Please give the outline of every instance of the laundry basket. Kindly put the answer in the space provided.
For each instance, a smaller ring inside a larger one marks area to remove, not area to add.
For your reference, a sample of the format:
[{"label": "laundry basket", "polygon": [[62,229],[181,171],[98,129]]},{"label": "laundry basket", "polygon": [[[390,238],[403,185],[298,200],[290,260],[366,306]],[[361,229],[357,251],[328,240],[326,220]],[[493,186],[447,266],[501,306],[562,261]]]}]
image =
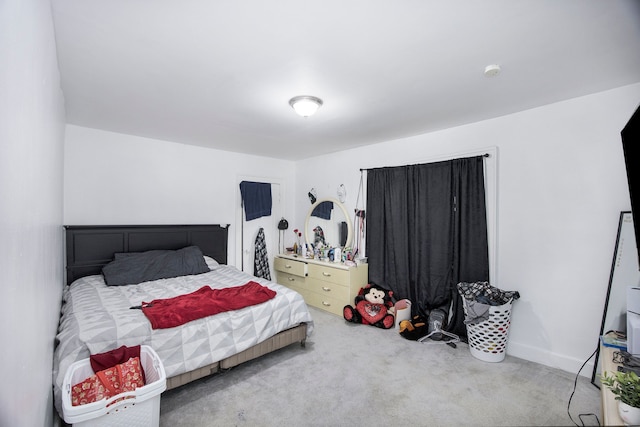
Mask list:
[{"label": "laundry basket", "polygon": [[[119,394],[110,398],[73,407],[71,400],[71,387],[94,373],[88,358],[73,363],[68,369],[64,378],[62,399],[64,420],[75,427],[111,427],[115,426],[130,427],[151,427],[159,425],[160,395],[166,388],[166,374],[161,360],[151,346],[141,345],[140,361],[143,367],[146,379],[146,385],[138,388],[134,391]],[[123,396],[128,398],[120,400]]]},{"label": "laundry basket", "polygon": [[506,349],[511,321],[512,303],[521,296],[518,291],[504,291],[492,286],[487,282],[479,282],[471,283],[461,282],[457,286],[459,292],[462,297],[469,348],[472,355],[481,360],[488,362],[501,362],[506,357]]},{"label": "laundry basket", "polygon": [[[507,303],[499,306],[493,306],[489,308],[489,318],[479,323],[466,325],[469,348],[472,355],[478,359],[488,362],[501,362],[505,357],[509,331],[512,305],[513,299]],[[464,305],[465,315],[467,312],[467,300]]]}]

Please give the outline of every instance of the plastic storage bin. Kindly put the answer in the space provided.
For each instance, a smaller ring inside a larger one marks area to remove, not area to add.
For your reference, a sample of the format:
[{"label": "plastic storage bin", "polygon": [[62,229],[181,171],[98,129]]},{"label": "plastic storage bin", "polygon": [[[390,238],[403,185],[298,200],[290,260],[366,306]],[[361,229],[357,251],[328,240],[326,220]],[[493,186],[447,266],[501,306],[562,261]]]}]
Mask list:
[{"label": "plastic storage bin", "polygon": [[[108,399],[104,399],[84,405],[72,406],[71,399],[71,387],[94,374],[89,358],[73,363],[66,372],[63,384],[62,407],[65,422],[77,426],[99,426],[123,426],[130,427],[159,426],[160,400],[160,395],[166,388],[166,375],[162,362],[154,350],[148,346],[142,344],[140,358],[145,373],[146,385],[130,392],[121,393]],[[115,403],[113,402],[124,397],[128,397]]]},{"label": "plastic storage bin", "polygon": [[[479,323],[466,325],[469,348],[472,355],[481,360],[488,362],[501,362],[506,357],[506,349],[511,318],[511,313],[513,298],[503,305],[489,307],[489,318]],[[467,314],[467,301],[463,298],[465,315]]]}]

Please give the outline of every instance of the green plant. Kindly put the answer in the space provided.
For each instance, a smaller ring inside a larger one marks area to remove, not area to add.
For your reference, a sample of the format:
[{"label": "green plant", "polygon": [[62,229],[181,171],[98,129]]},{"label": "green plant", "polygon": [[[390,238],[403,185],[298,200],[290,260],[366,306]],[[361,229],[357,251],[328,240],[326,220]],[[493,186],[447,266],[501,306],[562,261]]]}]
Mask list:
[{"label": "green plant", "polygon": [[620,400],[628,405],[636,408],[640,408],[640,377],[634,372],[628,371],[630,372],[616,372],[612,375],[608,376],[606,371],[601,377],[602,384],[609,388],[615,396],[615,400]]}]

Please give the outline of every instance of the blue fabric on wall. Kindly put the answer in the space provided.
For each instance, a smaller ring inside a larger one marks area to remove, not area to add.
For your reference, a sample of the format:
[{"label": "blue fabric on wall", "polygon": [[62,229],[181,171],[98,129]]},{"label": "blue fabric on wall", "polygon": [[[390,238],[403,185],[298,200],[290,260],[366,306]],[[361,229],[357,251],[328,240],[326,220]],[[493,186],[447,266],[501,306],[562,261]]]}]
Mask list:
[{"label": "blue fabric on wall", "polygon": [[240,183],[240,187],[245,213],[245,219],[248,221],[265,216],[270,216],[272,211],[272,203],[271,184],[258,182],[243,181]]},{"label": "blue fabric on wall", "polygon": [[319,218],[328,220],[331,219],[331,212],[333,208],[333,202],[328,201],[324,201],[317,205],[314,209],[311,215]]}]

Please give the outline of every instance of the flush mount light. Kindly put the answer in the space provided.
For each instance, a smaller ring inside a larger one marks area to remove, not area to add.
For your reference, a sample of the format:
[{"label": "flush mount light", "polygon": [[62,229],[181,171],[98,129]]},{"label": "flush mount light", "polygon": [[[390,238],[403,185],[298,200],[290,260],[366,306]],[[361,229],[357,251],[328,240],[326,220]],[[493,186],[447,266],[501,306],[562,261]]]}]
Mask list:
[{"label": "flush mount light", "polygon": [[308,117],[312,115],[322,106],[323,102],[321,99],[313,96],[304,95],[302,96],[297,96],[291,99],[289,103],[296,113],[303,117]]},{"label": "flush mount light", "polygon": [[485,77],[494,77],[498,75],[500,73],[501,69],[500,65],[496,64],[493,64],[486,66],[484,72]]}]

